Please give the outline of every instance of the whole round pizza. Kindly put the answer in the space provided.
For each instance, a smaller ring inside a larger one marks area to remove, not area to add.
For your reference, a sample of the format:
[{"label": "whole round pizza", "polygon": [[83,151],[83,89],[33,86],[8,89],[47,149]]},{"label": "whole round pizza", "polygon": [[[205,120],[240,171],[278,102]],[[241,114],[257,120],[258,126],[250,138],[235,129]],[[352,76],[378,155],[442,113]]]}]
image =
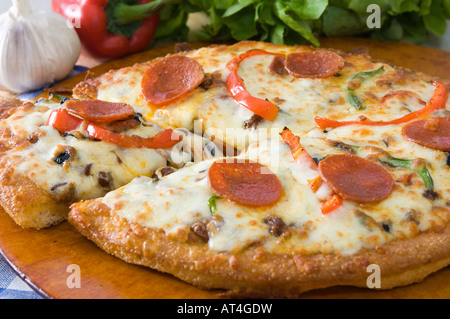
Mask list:
[{"label": "whole round pizza", "polygon": [[71,99],[56,95],[29,102],[8,101],[2,103],[0,145],[1,152],[0,201],[4,209],[20,227],[43,229],[67,220],[78,231],[106,252],[126,261],[167,273],[203,289],[222,289],[227,296],[246,297],[291,298],[313,289],[342,285],[386,289],[418,282],[450,263],[450,106],[446,81],[372,59],[368,52],[360,49],[349,52],[305,46],[285,46],[261,42],[245,41],[230,45],[215,45],[194,49],[184,44],[174,53],[154,60],[110,71],[97,77],[88,77],[74,88]]}]

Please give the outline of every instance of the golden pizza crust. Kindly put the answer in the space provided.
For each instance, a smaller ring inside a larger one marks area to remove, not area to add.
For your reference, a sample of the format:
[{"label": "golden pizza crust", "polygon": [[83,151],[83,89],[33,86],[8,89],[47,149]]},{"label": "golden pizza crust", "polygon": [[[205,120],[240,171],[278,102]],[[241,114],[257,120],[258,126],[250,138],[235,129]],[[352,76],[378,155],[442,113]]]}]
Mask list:
[{"label": "golden pizza crust", "polygon": [[100,199],[73,204],[68,220],[75,228],[105,251],[127,262],[146,266],[175,276],[196,286],[207,289],[222,289],[226,291],[225,295],[231,297],[295,298],[302,293],[310,290],[342,285],[348,286],[367,287],[367,280],[371,272],[367,270],[369,265],[375,264],[380,267],[381,289],[388,289],[421,281],[430,274],[450,264],[450,226],[433,229],[406,240],[397,240],[371,250],[364,249],[353,255],[325,254],[303,255],[299,253],[283,254],[276,254],[265,252],[262,246],[253,245],[236,254],[228,252],[215,252],[208,249],[208,245],[191,234],[181,234],[179,239],[168,238],[162,230],[148,228],[128,221],[110,210]]},{"label": "golden pizza crust", "polygon": [[3,158],[0,162],[0,201],[1,205],[4,209],[18,225],[24,228],[30,228],[41,229],[58,224],[66,219],[69,211],[70,202],[57,200],[51,196],[48,192],[41,188],[26,176],[18,172],[14,163],[9,162],[7,158]]},{"label": "golden pizza crust", "polygon": [[29,109],[35,107],[33,103],[29,102],[24,102],[16,98],[0,98],[0,153],[13,148],[26,138],[28,136],[13,131],[7,121],[8,117],[9,118],[16,113],[25,112]]},{"label": "golden pizza crust", "polygon": [[95,79],[86,79],[75,86],[73,90],[73,96],[77,97],[79,99],[88,100],[92,99],[96,99],[97,95],[98,86],[100,85],[100,81]]},{"label": "golden pizza crust", "polygon": [[41,132],[40,133],[39,127],[44,126],[47,120],[45,116],[46,112],[50,109],[52,104],[59,106],[59,103],[47,101],[51,103],[47,105],[46,104],[36,103],[15,99],[5,101],[0,100],[0,154],[6,151],[14,149],[18,147],[23,143],[29,141],[33,143],[39,140]]},{"label": "golden pizza crust", "polygon": [[[34,228],[39,229],[51,226],[59,223],[67,218],[69,204],[61,202],[51,197],[49,193],[39,187],[27,177],[17,172],[14,163],[2,157],[0,164],[0,201],[1,205],[4,209],[18,225],[24,228]],[[34,136],[26,134],[26,130],[20,131],[14,131],[11,127],[7,120],[15,115],[20,122],[21,112],[26,116],[26,112],[36,107],[32,102],[25,102],[16,98],[6,99],[2,98],[0,101],[0,153],[23,147],[28,143],[27,139],[39,138],[38,134]]]},{"label": "golden pizza crust", "polygon": [[16,98],[4,98],[0,97],[0,120],[3,119],[7,118],[13,114],[17,108],[18,108],[25,103],[21,100]]}]

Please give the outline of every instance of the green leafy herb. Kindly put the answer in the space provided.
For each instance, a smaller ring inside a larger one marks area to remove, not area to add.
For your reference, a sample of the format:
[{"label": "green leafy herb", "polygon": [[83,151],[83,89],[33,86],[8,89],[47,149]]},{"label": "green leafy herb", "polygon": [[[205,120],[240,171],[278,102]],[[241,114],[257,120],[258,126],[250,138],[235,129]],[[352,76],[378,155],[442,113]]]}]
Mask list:
[{"label": "green leafy herb", "polygon": [[[178,9],[183,0],[156,0],[143,4],[136,0],[109,0],[105,8],[105,13],[107,17],[107,30],[113,34],[122,35],[130,38],[142,24],[143,20],[155,14],[163,14],[162,11],[167,8],[171,12]],[[180,16],[184,17],[187,13],[178,10],[179,14],[177,18],[173,18],[172,13],[170,16],[170,23],[166,21],[160,24],[158,30],[161,34],[162,37],[173,32],[180,26],[186,24],[186,19],[180,19]]]},{"label": "green leafy herb", "polygon": [[346,36],[359,35],[369,31],[367,25],[366,20],[357,13],[352,10],[345,9],[338,6],[330,5],[324,13],[321,19],[322,23],[322,28],[321,32],[323,35],[331,37],[336,36]]},{"label": "green leafy herb", "polygon": [[428,30],[439,36],[445,35],[446,27],[446,20],[448,17],[443,9],[441,5],[444,2],[449,2],[447,1],[422,1],[425,2],[429,2],[430,4],[429,10],[427,14],[423,16],[423,21],[426,28]]},{"label": "green leafy herb", "polygon": [[291,7],[283,2],[279,1],[275,1],[274,6],[276,16],[287,26],[293,31],[316,46],[319,46],[319,43],[317,39],[313,34],[310,26],[306,20],[295,18],[295,13],[301,10],[295,10]]},{"label": "green leafy herb", "polygon": [[208,203],[209,209],[212,215],[215,215],[217,211],[216,202],[217,199],[220,199],[220,197],[216,195],[213,195],[208,199]]},{"label": "green leafy herb", "polygon": [[[209,41],[252,40],[268,41],[281,44],[297,44],[310,43],[319,46],[318,38],[322,36],[362,36],[379,39],[394,40],[404,40],[420,43],[426,41],[430,32],[439,35],[443,35],[446,29],[446,20],[450,18],[450,0],[310,0],[186,0],[182,1],[156,0],[152,2],[163,3],[165,5],[160,14],[160,22],[155,39],[167,41],[174,40],[180,41],[193,40]],[[372,13],[367,11],[368,6],[372,4],[378,5],[380,9],[380,28],[369,29],[367,22]],[[199,30],[190,29],[187,22],[188,16],[193,13],[202,13],[208,21]],[[113,0],[117,1],[136,1],[134,0]]]}]

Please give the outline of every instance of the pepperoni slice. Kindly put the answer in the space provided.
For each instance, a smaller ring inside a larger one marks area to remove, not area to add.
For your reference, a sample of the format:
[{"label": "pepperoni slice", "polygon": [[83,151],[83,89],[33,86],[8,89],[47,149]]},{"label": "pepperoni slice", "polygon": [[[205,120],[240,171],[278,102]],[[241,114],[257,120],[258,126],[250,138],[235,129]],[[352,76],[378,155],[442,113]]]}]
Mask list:
[{"label": "pepperoni slice", "polygon": [[326,50],[313,50],[315,51],[310,51],[287,54],[285,69],[292,75],[299,78],[324,78],[332,76],[340,71],[344,66],[344,59],[336,53]]},{"label": "pepperoni slice", "polygon": [[402,131],[402,135],[405,139],[426,147],[443,151],[450,151],[450,118],[438,117],[429,118],[413,122],[403,127]]},{"label": "pepperoni slice", "polygon": [[90,122],[99,124],[110,123],[115,121],[124,120],[129,118],[135,114],[134,108],[127,104],[121,103],[114,103],[105,101],[97,100],[68,100],[65,104],[65,108],[71,113],[80,117]]},{"label": "pepperoni slice", "polygon": [[394,183],[393,179],[389,173],[381,166],[373,162],[354,155],[330,155],[319,163],[319,172],[322,177],[334,191],[342,197],[351,200],[361,203],[368,203],[377,202],[389,196],[392,190]]},{"label": "pepperoni slice", "polygon": [[281,195],[282,189],[281,183],[276,175],[268,168],[260,163],[248,161],[234,161],[227,160],[223,161],[217,161],[212,164],[208,172],[209,183],[211,188],[215,194],[221,197],[238,203],[244,205],[253,207],[268,206],[273,204],[278,200]]},{"label": "pepperoni slice", "polygon": [[184,56],[171,56],[162,59],[152,64],[145,72],[141,84],[142,93],[146,102],[158,106],[165,106],[182,98],[201,84],[204,78],[204,72],[202,66],[194,59]]}]

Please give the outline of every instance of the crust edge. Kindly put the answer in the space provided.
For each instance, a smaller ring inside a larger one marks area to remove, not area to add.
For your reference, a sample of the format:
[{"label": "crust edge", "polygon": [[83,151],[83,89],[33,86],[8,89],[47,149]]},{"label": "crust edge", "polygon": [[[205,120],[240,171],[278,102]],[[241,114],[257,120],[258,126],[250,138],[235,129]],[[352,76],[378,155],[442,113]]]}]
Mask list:
[{"label": "crust edge", "polygon": [[26,176],[18,172],[13,163],[10,163],[7,158],[3,158],[0,164],[1,169],[0,174],[0,201],[1,205],[5,211],[14,221],[17,224],[23,228],[31,228],[40,229],[49,227],[58,224],[66,219],[69,211],[69,204],[66,202],[62,202],[55,199],[48,193],[44,190],[40,188],[31,180]]},{"label": "crust edge", "polygon": [[381,285],[380,289],[384,290],[419,282],[432,273],[450,264],[450,224],[443,228],[427,231],[405,241],[397,240],[375,249],[365,249],[352,256],[344,256],[336,254],[298,255],[282,255],[263,253],[257,248],[245,250],[235,255],[227,252],[217,253],[209,251],[206,244],[168,239],[162,230],[152,229],[130,222],[120,217],[103,204],[100,199],[73,204],[68,220],[78,231],[106,252],[130,263],[144,266],[171,274],[178,278],[204,289],[225,289],[223,296],[227,297],[272,298],[297,298],[306,291],[335,286],[346,286],[367,287],[367,280],[370,274],[366,268],[371,264],[378,264],[381,270]]}]

